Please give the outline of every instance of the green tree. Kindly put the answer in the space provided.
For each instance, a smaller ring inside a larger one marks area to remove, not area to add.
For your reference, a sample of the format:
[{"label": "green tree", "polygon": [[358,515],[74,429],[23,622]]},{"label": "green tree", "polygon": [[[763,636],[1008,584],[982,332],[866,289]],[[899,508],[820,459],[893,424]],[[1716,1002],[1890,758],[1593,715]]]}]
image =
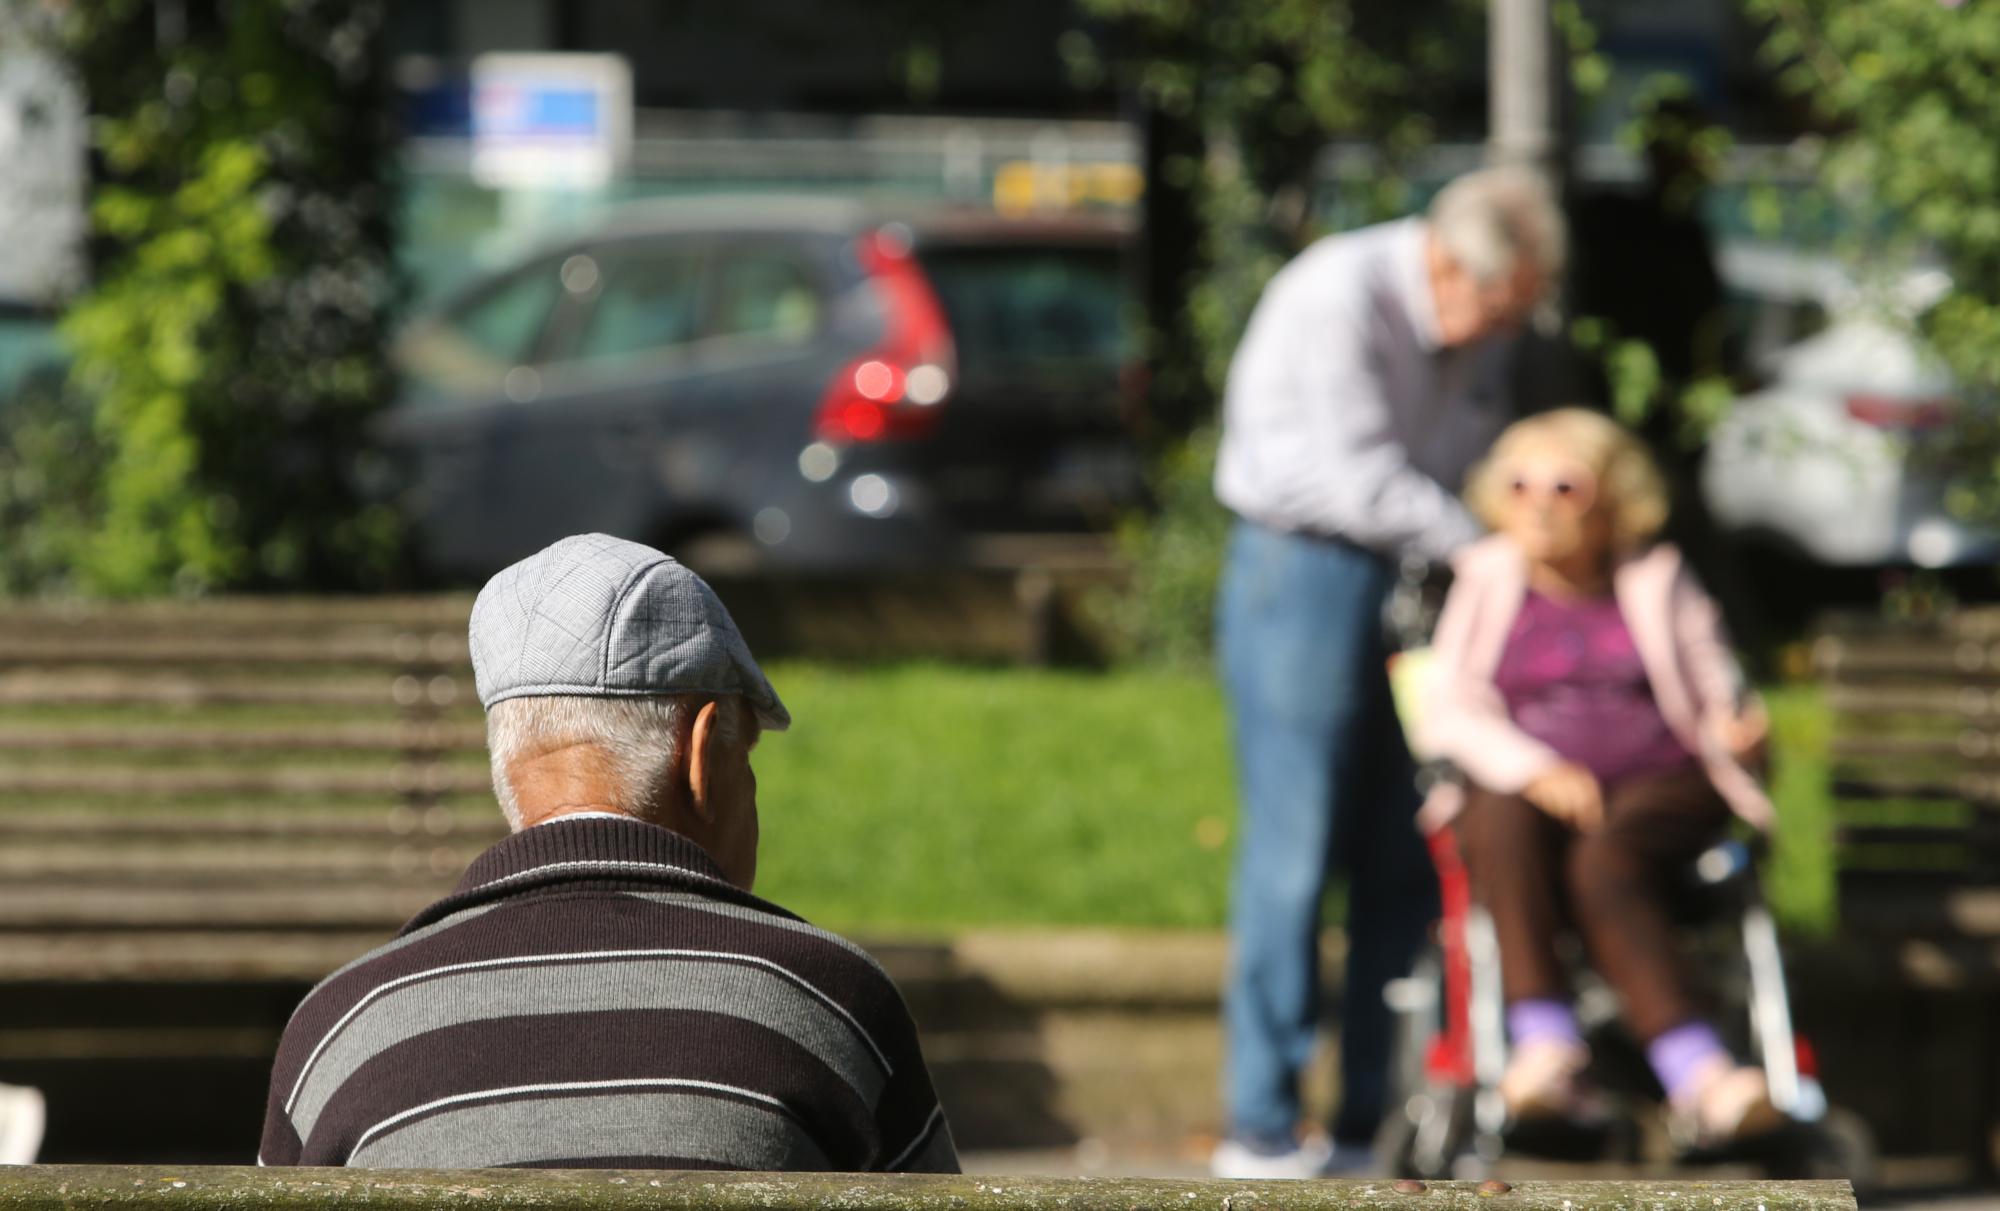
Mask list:
[{"label": "green tree", "polygon": [[1125,531],[1139,582],[1123,606],[1121,628],[1139,654],[1179,662],[1205,655],[1225,520],[1207,487],[1215,450],[1212,422],[1228,362],[1260,292],[1272,273],[1320,233],[1318,218],[1335,200],[1321,196],[1319,166],[1323,149],[1336,141],[1368,147],[1378,162],[1339,201],[1344,212],[1374,219],[1400,213],[1412,202],[1405,167],[1436,138],[1433,115],[1469,56],[1483,55],[1484,6],[1467,0],[1417,0],[1397,6],[1346,0],[1084,0],[1083,8],[1099,22],[1095,43],[1070,42],[1072,69],[1092,82],[1108,71],[1134,100],[1146,135],[1146,358],[1150,374],[1148,438],[1155,453],[1159,515]]},{"label": "green tree", "polygon": [[1954,503],[1989,518],[2000,516],[2000,430],[1992,406],[2000,389],[2000,145],[1992,136],[2000,127],[2000,7],[1991,0],[1745,0],[1748,11],[1768,24],[1763,51],[1784,85],[1811,100],[1836,131],[1821,169],[1825,186],[1879,240],[1912,244],[1939,259],[1953,280],[1949,292],[1919,318],[1921,331],[1958,380],[1969,404],[1946,454],[1960,479]]},{"label": "green tree", "polygon": [[[10,551],[37,552],[34,563],[8,569],[15,588],[56,577],[80,592],[115,595],[265,586],[348,587],[390,575],[398,546],[393,512],[358,500],[355,487],[369,415],[389,396],[384,324],[397,292],[390,259],[389,97],[379,39],[386,5],[380,0],[87,0],[58,9],[48,38],[80,79],[94,118],[91,283],[72,303],[61,327],[72,359],[69,395],[93,417],[88,440],[17,445],[14,458],[92,458],[95,473],[46,510],[0,510]],[[25,466],[32,482],[54,482],[60,468]]]},{"label": "green tree", "polygon": [[1146,206],[1192,213],[1195,235],[1148,268],[1162,287],[1149,321],[1149,356],[1167,398],[1160,432],[1167,438],[1187,432],[1209,416],[1230,356],[1256,297],[1273,272],[1319,233],[1316,221],[1328,200],[1319,195],[1321,152],[1336,141],[1368,147],[1380,162],[1356,182],[1345,209],[1373,219],[1399,213],[1410,201],[1405,169],[1411,157],[1434,142],[1436,103],[1465,72],[1467,56],[1483,54],[1483,6],[1466,0],[1417,0],[1405,5],[1362,4],[1352,0],[1083,0],[1083,8],[1102,22],[1097,55],[1072,65],[1085,73],[1112,72],[1135,101],[1150,139]]}]

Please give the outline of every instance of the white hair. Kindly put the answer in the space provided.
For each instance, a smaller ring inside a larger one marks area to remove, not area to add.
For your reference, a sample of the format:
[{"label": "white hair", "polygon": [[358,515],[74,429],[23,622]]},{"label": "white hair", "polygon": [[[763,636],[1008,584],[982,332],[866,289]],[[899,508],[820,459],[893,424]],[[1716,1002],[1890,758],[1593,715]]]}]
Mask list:
[{"label": "white hair", "polygon": [[1497,167],[1470,172],[1451,181],[1434,198],[1428,210],[1430,226],[1444,252],[1479,283],[1488,284],[1506,281],[1514,275],[1523,257],[1529,258],[1538,278],[1549,288],[1558,284],[1564,267],[1567,240],[1564,218],[1543,176],[1522,167]]},{"label": "white hair", "polygon": [[682,758],[681,739],[702,706],[712,700],[721,704],[716,721],[718,739],[727,745],[754,743],[757,724],[742,698],[682,694],[617,698],[563,695],[518,697],[496,703],[487,711],[487,735],[494,792],[512,830],[523,828],[523,817],[510,772],[521,762],[566,748],[585,747],[596,750],[612,790],[607,807],[645,819],[654,819],[659,805],[658,792],[667,772]]}]

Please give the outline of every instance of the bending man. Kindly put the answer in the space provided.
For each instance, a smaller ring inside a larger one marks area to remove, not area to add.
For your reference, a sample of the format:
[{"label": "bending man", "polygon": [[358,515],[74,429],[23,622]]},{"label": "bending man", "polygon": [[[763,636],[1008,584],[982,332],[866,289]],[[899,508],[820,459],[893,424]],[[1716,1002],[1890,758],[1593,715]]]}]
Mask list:
[{"label": "bending man", "polygon": [[[1331,236],[1311,246],[1272,278],[1231,364],[1215,489],[1236,517],[1219,600],[1218,647],[1235,737],[1242,815],[1232,907],[1233,958],[1226,1003],[1229,1137],[1212,1158],[1218,1177],[1300,1177],[1363,1168],[1382,1109],[1389,1030],[1382,985],[1406,970],[1436,909],[1433,876],[1412,822],[1416,799],[1411,763],[1389,699],[1380,614],[1399,559],[1410,553],[1440,561],[1480,532],[1455,495],[1464,472],[1508,420],[1513,334],[1562,271],[1561,215],[1534,176],[1495,169],[1459,178],[1439,194],[1427,216]],[[1348,967],[1342,1037],[1342,1103],[1330,1136],[1300,1133],[1299,1078],[1316,1045],[1320,903],[1336,867],[1348,873]]]}]

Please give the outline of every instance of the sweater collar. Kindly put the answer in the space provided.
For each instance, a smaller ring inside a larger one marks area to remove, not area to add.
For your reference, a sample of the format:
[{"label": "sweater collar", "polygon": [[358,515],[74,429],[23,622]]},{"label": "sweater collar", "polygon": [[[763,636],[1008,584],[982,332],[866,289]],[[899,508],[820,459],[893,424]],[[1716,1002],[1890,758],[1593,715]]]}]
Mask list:
[{"label": "sweater collar", "polygon": [[453,893],[418,914],[405,928],[405,933],[484,901],[551,887],[613,891],[686,890],[791,916],[729,883],[714,859],[692,840],[665,828],[631,818],[592,816],[559,819],[517,832],[495,844],[471,863]]}]

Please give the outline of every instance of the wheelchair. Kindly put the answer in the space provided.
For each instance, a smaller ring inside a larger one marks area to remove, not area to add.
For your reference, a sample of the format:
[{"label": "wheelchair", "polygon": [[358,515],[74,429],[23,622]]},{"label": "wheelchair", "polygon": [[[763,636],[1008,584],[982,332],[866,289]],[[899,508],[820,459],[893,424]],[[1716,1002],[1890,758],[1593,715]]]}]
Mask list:
[{"label": "wheelchair", "polygon": [[[1377,1157],[1394,1177],[1477,1179],[1488,1175],[1504,1155],[1571,1161],[1639,1162],[1664,1096],[1637,1043],[1620,1027],[1615,994],[1586,969],[1575,976],[1577,1012],[1593,1057],[1587,1076],[1605,1095],[1609,1114],[1586,1123],[1510,1120],[1497,1086],[1509,1060],[1497,936],[1488,913],[1475,903],[1454,832],[1442,827],[1426,838],[1439,880],[1442,913],[1433,940],[1408,975],[1390,983],[1384,994],[1396,1022],[1390,1065],[1390,1094]],[[1670,1138],[1671,1160],[1677,1165],[1746,1164],[1773,1178],[1846,1178],[1860,1188],[1875,1174],[1873,1137],[1859,1117],[1827,1103],[1810,1043],[1794,1032],[1776,924],[1760,896],[1752,848],[1738,841],[1725,841],[1704,852],[1689,872],[1675,911],[1698,960],[1711,969],[1722,1012],[1716,1022],[1733,1049],[1764,1068],[1773,1103],[1788,1119],[1777,1132],[1715,1148]]]}]

